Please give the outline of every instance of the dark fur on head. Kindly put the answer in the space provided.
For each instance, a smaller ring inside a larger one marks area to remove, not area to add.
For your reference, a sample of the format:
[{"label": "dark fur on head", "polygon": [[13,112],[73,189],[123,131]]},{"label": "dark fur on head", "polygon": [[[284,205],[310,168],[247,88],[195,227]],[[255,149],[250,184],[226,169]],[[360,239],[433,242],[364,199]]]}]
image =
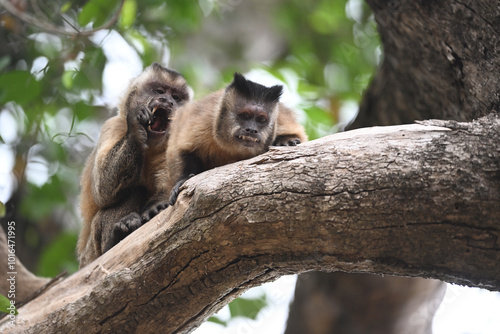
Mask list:
[{"label": "dark fur on head", "polygon": [[171,89],[171,93],[175,93],[183,102],[189,101],[192,97],[192,92],[183,76],[178,72],[163,66],[158,63],[153,63],[144,70],[139,76],[132,80],[128,91],[125,95],[125,98],[119,108],[121,113],[125,114],[129,111],[133,110],[142,106],[148,105],[154,95],[154,90],[160,86],[163,90]]},{"label": "dark fur on head", "polygon": [[227,90],[234,89],[238,93],[250,100],[267,103],[277,103],[282,95],[283,89],[282,85],[275,85],[271,87],[267,87],[249,80],[239,73],[235,72],[233,81],[227,88]]},{"label": "dark fur on head", "polygon": [[152,70],[157,71],[162,71],[166,72],[175,77],[182,77],[181,73],[178,72],[169,68],[163,66],[156,62],[150,65],[150,66]]}]

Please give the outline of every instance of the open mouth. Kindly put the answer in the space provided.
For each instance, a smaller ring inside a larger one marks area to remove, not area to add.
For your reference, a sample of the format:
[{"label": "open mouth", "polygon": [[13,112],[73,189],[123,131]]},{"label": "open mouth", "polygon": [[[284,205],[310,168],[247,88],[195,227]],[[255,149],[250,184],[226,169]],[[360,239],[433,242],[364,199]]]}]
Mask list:
[{"label": "open mouth", "polygon": [[159,133],[163,133],[167,130],[171,120],[170,115],[170,114],[167,110],[160,107],[155,107],[152,111],[153,116],[149,123],[149,130],[153,132]]},{"label": "open mouth", "polygon": [[239,134],[238,139],[245,141],[255,142],[259,142],[259,139],[247,136],[241,135],[240,136]]},{"label": "open mouth", "polygon": [[255,138],[250,136],[238,135],[237,138],[243,146],[252,147],[258,145],[259,145],[260,141],[258,138]]}]

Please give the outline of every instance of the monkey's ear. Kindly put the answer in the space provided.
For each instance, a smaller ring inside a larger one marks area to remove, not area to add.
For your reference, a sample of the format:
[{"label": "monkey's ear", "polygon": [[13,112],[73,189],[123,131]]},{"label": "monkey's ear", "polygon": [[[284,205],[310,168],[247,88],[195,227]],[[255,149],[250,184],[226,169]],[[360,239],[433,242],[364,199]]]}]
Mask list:
[{"label": "monkey's ear", "polygon": [[283,92],[283,87],[280,85],[275,85],[271,87],[270,87],[265,91],[263,95],[263,99],[265,102],[276,103],[278,102]]},{"label": "monkey's ear", "polygon": [[187,84],[186,89],[188,93],[188,100],[186,101],[190,101],[193,100],[194,96],[194,91],[191,86],[188,85]]},{"label": "monkey's ear", "polygon": [[155,70],[165,70],[167,69],[158,63],[156,62],[152,63],[150,66],[153,70],[157,71]]},{"label": "monkey's ear", "polygon": [[234,75],[233,81],[228,87],[228,89],[232,88],[242,95],[249,99],[256,100],[269,103],[277,103],[282,93],[282,85],[276,85],[271,87],[267,87],[247,79],[239,73],[235,72]]},{"label": "monkey's ear", "polygon": [[241,74],[237,72],[235,72],[233,76],[233,82],[228,86],[230,87],[234,87],[234,89],[243,95],[249,98],[253,96],[252,82],[248,80]]},{"label": "monkey's ear", "polygon": [[163,66],[157,62],[155,62],[146,68],[144,72],[159,73],[165,73],[175,78],[180,77],[184,78],[181,73],[167,67]]}]

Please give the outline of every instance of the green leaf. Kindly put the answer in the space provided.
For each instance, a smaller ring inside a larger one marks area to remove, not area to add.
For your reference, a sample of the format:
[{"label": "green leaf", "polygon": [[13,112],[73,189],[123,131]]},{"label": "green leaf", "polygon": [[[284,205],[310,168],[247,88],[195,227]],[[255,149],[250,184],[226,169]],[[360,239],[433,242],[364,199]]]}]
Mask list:
[{"label": "green leaf", "polygon": [[102,25],[112,16],[114,11],[117,10],[116,5],[118,0],[92,0],[87,2],[80,13],[78,17],[78,22],[81,26],[85,26],[92,22],[93,22],[93,27],[96,28]]},{"label": "green leaf", "polygon": [[267,306],[267,302],[266,295],[261,296],[253,299],[247,298],[243,298],[241,297],[236,299],[229,304],[230,313],[232,318],[239,316],[249,318],[255,320],[260,310]]},{"label": "green leaf", "polygon": [[125,36],[127,40],[138,52],[140,54],[144,64],[150,64],[156,60],[156,56],[155,51],[150,41],[142,34],[138,31],[134,29],[130,29]]},{"label": "green leaf", "polygon": [[0,75],[0,106],[10,101],[12,101],[22,105],[26,104],[34,99],[39,97],[42,89],[41,85],[29,71],[12,71]]},{"label": "green leaf", "polygon": [[26,217],[35,221],[40,221],[49,216],[53,211],[55,206],[60,205],[64,205],[67,201],[66,196],[63,190],[68,187],[68,186],[61,181],[55,174],[47,183],[40,187],[30,184],[27,185],[26,194],[23,198],[20,207],[22,214]]},{"label": "green leaf", "polygon": [[[0,312],[3,312],[9,314],[11,310],[8,308],[12,308],[10,300],[6,297],[4,295],[0,294]],[[18,313],[18,312],[14,305],[14,310],[16,316]]]},{"label": "green leaf", "polygon": [[128,29],[135,23],[137,14],[137,2],[134,0],[126,0],[124,3],[121,13],[119,23],[118,21],[118,26],[122,29]]},{"label": "green leaf", "polygon": [[316,106],[311,106],[309,107],[304,109],[310,121],[325,124],[332,125],[332,119],[330,114],[324,109],[320,108]]},{"label": "green leaf", "polygon": [[72,273],[78,270],[78,264],[75,257],[75,252],[77,240],[77,233],[67,233],[60,234],[47,248],[43,250],[38,266],[37,275],[47,277],[53,277],[64,271]]},{"label": "green leaf", "polygon": [[92,90],[102,90],[102,73],[106,62],[106,58],[101,48],[88,48],[85,55],[85,58],[79,71],[74,72],[68,71],[64,72],[63,84],[66,88],[78,91],[87,89]]},{"label": "green leaf", "polygon": [[61,7],[60,12],[63,13],[67,12],[70,8],[71,10],[72,3],[68,1],[69,2],[64,3]]},{"label": "green leaf", "polygon": [[5,217],[6,213],[6,208],[3,202],[0,201],[0,218]]},{"label": "green leaf", "polygon": [[78,119],[81,120],[85,119],[98,114],[98,107],[92,106],[82,101],[80,101],[73,105],[73,110]]},{"label": "green leaf", "polygon": [[74,78],[77,72],[78,71],[71,70],[67,70],[69,71],[65,71],[61,77],[61,80],[64,87],[69,90],[73,88],[73,84]]},{"label": "green leaf", "polygon": [[225,327],[227,327],[227,322],[221,319],[216,316],[211,316],[213,317],[210,317],[207,321],[219,324]]},{"label": "green leaf", "polygon": [[315,30],[320,33],[325,34],[331,33],[339,30],[343,24],[345,27],[347,20],[344,9],[346,4],[342,1],[335,1],[323,0],[319,5],[312,13],[308,15],[309,22],[314,29]]}]

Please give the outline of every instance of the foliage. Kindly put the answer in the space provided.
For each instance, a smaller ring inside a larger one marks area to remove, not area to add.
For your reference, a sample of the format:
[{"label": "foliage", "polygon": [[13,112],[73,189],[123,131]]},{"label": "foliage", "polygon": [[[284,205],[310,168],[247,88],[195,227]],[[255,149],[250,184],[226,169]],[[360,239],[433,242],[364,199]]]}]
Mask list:
[{"label": "foliage", "polygon": [[[0,294],[0,312],[9,313],[10,313],[9,307],[12,307],[9,299],[3,295]],[[14,314],[17,315],[18,313],[17,309],[14,306]]]},{"label": "foliage", "polygon": [[[268,305],[266,295],[261,295],[260,297],[254,298],[247,298],[241,297],[236,299],[231,302],[228,306],[230,313],[230,318],[232,319],[239,316],[240,317],[251,318],[249,319],[256,320],[257,316],[262,309]],[[224,326],[228,326],[228,321],[223,320],[220,316],[214,316],[210,318],[209,317],[209,321],[220,324]]]},{"label": "foliage", "polygon": [[[138,58],[144,67],[157,60],[182,72],[198,96],[223,86],[235,70],[245,72],[253,69],[283,81],[296,99],[295,108],[300,112],[311,140],[334,131],[340,116],[347,107],[355,105],[369,80],[380,55],[373,18],[364,2],[359,0],[270,1],[260,5],[240,0],[201,0],[197,2],[177,0],[96,0],[67,2],[60,0],[47,4],[35,1],[24,7],[20,1],[17,10],[36,18],[36,24],[22,22],[15,13],[2,11],[0,22],[4,28],[0,33],[0,157],[6,162],[0,172],[0,202],[0,215],[29,231],[32,225],[43,232],[36,243],[20,240],[19,245],[29,246],[35,259],[39,249],[44,249],[38,263],[38,274],[54,276],[63,268],[71,272],[77,269],[74,251],[80,218],[76,204],[79,189],[78,178],[86,156],[96,140],[100,124],[110,115],[106,97],[103,76],[120,56],[121,49],[109,51],[106,46],[114,36],[126,46],[130,55]],[[254,313],[265,304],[265,299],[258,301],[239,301],[232,304],[231,312],[233,316]],[[98,28],[110,22],[113,29],[91,35],[74,33]],[[242,28],[240,21],[247,11],[252,11],[251,26]],[[272,41],[264,45],[270,50],[259,49],[257,53],[251,49],[266,36]],[[113,80],[111,86],[124,84],[118,80]],[[131,76],[138,73],[130,64]],[[267,59],[257,59],[267,51]]]},{"label": "foliage", "polygon": [[[79,268],[74,256],[74,251],[77,240],[77,233],[66,232],[59,235],[45,250],[40,258],[38,266],[37,275],[44,277],[53,277],[64,271],[69,272],[74,272]],[[68,250],[73,250],[69,252]]]}]

